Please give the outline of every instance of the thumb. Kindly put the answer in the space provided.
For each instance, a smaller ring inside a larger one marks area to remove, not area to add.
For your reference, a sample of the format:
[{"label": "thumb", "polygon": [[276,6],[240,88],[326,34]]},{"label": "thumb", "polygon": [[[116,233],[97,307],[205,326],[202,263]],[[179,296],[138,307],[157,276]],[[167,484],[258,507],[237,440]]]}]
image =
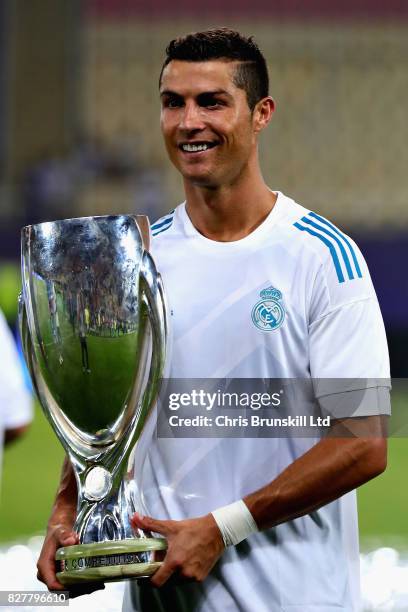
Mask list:
[{"label": "thumb", "polygon": [[131,522],[133,526],[152,531],[165,535],[169,533],[171,521],[158,520],[151,517],[146,516],[142,516],[135,512],[131,518]]},{"label": "thumb", "polygon": [[67,546],[74,545],[79,543],[79,538],[77,533],[64,527],[57,527],[54,532],[54,536],[56,540],[57,546]]}]

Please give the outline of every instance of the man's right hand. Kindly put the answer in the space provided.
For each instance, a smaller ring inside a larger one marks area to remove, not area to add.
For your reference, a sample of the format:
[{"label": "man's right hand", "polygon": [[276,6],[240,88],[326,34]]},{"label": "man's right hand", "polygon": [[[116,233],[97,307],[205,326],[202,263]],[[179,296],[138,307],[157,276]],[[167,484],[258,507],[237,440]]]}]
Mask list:
[{"label": "man's right hand", "polygon": [[45,584],[49,590],[67,590],[56,578],[56,566],[55,555],[58,548],[66,546],[74,545],[79,543],[79,536],[69,527],[62,524],[58,524],[49,526],[37,564],[37,579]]},{"label": "man's right hand", "polygon": [[105,589],[104,582],[91,582],[69,586],[61,584],[56,577],[56,567],[55,554],[58,548],[66,546],[74,545],[79,543],[79,537],[71,528],[61,524],[57,524],[53,526],[49,526],[47,533],[37,564],[37,579],[45,584],[50,591],[68,590],[70,599],[83,595],[89,594],[97,590]]},{"label": "man's right hand", "polygon": [[49,590],[55,591],[68,590],[71,598],[106,588],[103,582],[80,583],[69,587],[63,585],[56,579],[56,564],[55,555],[58,548],[79,544],[79,535],[71,529],[75,520],[77,500],[77,489],[75,476],[69,458],[65,457],[61,475],[61,479],[54,506],[48,526],[47,532],[37,564],[37,579],[45,584]]}]

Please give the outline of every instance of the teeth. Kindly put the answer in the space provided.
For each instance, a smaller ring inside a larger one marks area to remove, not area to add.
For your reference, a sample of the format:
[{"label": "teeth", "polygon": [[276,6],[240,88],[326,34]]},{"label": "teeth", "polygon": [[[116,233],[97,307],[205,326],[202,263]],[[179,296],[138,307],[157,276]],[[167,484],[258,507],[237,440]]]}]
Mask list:
[{"label": "teeth", "polygon": [[190,152],[206,151],[206,150],[210,148],[208,144],[200,144],[196,145],[192,144],[183,144],[182,147],[183,151]]}]

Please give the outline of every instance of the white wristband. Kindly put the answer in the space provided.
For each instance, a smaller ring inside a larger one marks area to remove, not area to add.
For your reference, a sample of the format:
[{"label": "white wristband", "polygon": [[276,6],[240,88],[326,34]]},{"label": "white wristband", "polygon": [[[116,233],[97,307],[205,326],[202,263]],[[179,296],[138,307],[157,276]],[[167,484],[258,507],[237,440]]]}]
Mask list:
[{"label": "white wristband", "polygon": [[250,535],[258,530],[255,520],[243,500],[240,500],[229,505],[214,510],[212,514],[220,530],[224,543],[225,547],[238,544]]}]

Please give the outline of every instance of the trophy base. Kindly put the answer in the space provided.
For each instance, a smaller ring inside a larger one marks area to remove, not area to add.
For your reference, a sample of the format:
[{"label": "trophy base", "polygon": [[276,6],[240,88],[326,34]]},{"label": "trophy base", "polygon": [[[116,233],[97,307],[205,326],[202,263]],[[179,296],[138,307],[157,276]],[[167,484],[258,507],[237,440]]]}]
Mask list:
[{"label": "trophy base", "polygon": [[168,547],[165,538],[136,538],[123,540],[99,542],[87,544],[74,545],[58,549],[56,555],[56,560],[60,567],[60,571],[56,573],[57,580],[65,586],[90,582],[98,582],[117,581],[130,578],[142,578],[151,576],[160,566],[161,562],[156,560],[157,556],[156,551],[163,551]]}]

